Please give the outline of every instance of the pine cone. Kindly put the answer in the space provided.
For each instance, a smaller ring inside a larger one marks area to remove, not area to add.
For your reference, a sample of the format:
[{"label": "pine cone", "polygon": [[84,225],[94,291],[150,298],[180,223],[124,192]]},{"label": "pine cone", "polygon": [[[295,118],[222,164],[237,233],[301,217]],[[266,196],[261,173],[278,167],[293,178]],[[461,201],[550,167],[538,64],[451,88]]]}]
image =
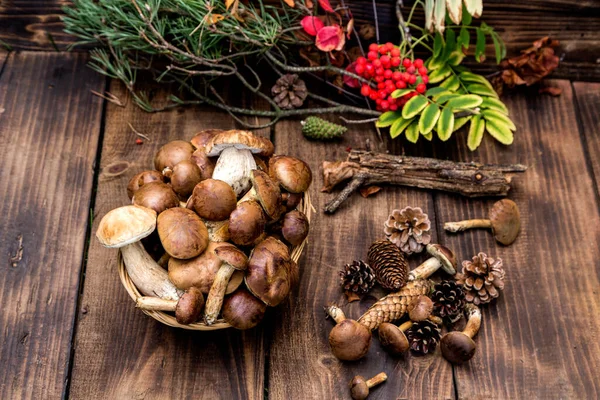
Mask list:
[{"label": "pine cone", "polygon": [[378,283],[387,290],[397,290],[406,285],[409,271],[407,263],[403,255],[395,245],[386,239],[374,242],[370,247],[368,253],[368,259],[369,263],[375,272]]},{"label": "pine cone", "polygon": [[419,208],[407,207],[401,210],[394,210],[384,225],[384,231],[389,240],[401,249],[406,254],[420,253],[431,240],[430,228],[431,224],[427,215]]},{"label": "pine cone", "polygon": [[441,337],[441,330],[438,325],[428,320],[426,320],[419,322],[415,322],[406,333],[410,346],[411,350],[421,354],[426,354],[435,351]]},{"label": "pine cone", "polygon": [[314,116],[310,116],[301,122],[302,126],[302,131],[305,136],[312,139],[323,140],[332,139],[342,137],[347,130],[346,127],[336,124]]},{"label": "pine cone", "polygon": [[435,285],[433,293],[431,297],[434,303],[434,313],[443,318],[448,318],[451,322],[455,322],[459,319],[465,303],[465,295],[462,286],[451,280],[447,280]]},{"label": "pine cone", "polygon": [[341,284],[344,290],[360,294],[365,294],[369,292],[375,283],[375,278],[374,273],[370,266],[364,262],[359,260],[346,265],[340,273]]},{"label": "pine cone", "polygon": [[277,80],[271,91],[274,100],[280,108],[289,110],[301,107],[307,96],[307,89],[305,83],[295,74],[286,74]]},{"label": "pine cone", "polygon": [[472,258],[472,261],[466,260],[462,262],[462,274],[458,276],[457,282],[464,286],[465,296],[465,300],[476,305],[485,304],[490,302],[499,296],[500,292],[504,287],[504,281],[505,273],[502,267],[503,262],[500,258],[495,259],[481,252]]}]

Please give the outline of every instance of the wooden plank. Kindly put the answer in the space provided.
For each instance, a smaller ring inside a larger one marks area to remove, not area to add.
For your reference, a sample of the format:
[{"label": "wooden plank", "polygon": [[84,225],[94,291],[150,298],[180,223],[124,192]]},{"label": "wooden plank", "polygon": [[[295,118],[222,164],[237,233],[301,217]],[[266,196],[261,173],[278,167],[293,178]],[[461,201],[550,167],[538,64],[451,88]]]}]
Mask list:
[{"label": "wooden plank", "polygon": [[[10,54],[0,80],[0,157],[2,161],[0,185],[0,210],[3,216],[0,237],[1,271],[0,289],[2,340],[0,346],[0,399],[21,399],[60,398],[63,392],[68,368],[80,274],[84,251],[93,177],[93,169],[100,132],[102,100],[91,95],[89,90],[102,90],[104,79],[85,67],[86,55],[23,52]],[[22,259],[18,256],[22,238]],[[15,257],[12,263],[8,257]]]},{"label": "wooden plank", "polygon": [[[261,399],[263,395],[264,360],[263,327],[243,332],[233,330],[209,332],[197,332],[170,328],[141,313],[123,288],[118,277],[116,261],[117,253],[114,249],[104,249],[93,236],[89,251],[85,282],[75,344],[75,354],[70,397],[76,399],[129,399],[134,398],[155,399],[178,398],[211,399]],[[157,150],[170,140],[191,138],[195,132],[205,128],[233,128],[235,123],[226,115],[210,109],[186,108],[149,115],[136,107],[121,85],[113,81],[110,91],[129,104],[124,108],[108,104],[105,122],[105,132],[94,212],[95,217],[92,232],[96,231],[100,218],[113,208],[129,203],[125,189],[132,175],[146,169],[153,169],[153,157]],[[125,161],[132,165],[120,175],[113,178],[104,171],[110,164]],[[142,145],[134,144],[137,137],[127,124],[151,138]],[[164,100],[166,92],[150,89],[157,101]]]},{"label": "wooden plank", "polygon": [[[316,212],[311,223],[310,240],[300,261],[301,280],[298,289],[276,315],[269,360],[269,399],[328,399],[349,398],[348,383],[354,375],[372,376],[382,371],[389,375],[388,382],[373,391],[373,398],[386,399],[426,398],[449,399],[453,397],[452,369],[438,354],[421,357],[408,356],[397,358],[388,356],[374,336],[369,354],[359,362],[349,363],[340,362],[329,351],[328,336],[333,324],[325,318],[323,307],[333,302],[341,305],[348,317],[357,319],[383,292],[380,288],[365,299],[348,305],[339,285],[338,271],[347,263],[360,259],[365,260],[368,248],[373,241],[383,237],[383,224],[392,210],[410,205],[422,207],[434,219],[432,196],[428,192],[401,188],[388,188],[366,200],[357,194],[346,201],[334,215],[323,215],[322,207],[331,196],[319,192],[322,185],[321,164],[324,160],[341,160],[346,158],[346,147],[364,148],[367,137],[373,143],[379,143],[375,133],[364,126],[351,126],[342,142],[325,143],[308,141],[301,136],[299,121],[283,121],[276,126],[275,141],[277,152],[297,156],[307,161],[313,170],[314,180],[310,191]],[[414,146],[406,146],[406,154],[424,154]],[[413,257],[410,262],[414,268],[423,257]],[[396,146],[390,146],[398,154],[401,150]],[[389,147],[381,144],[379,150]]]},{"label": "wooden plank", "polygon": [[441,193],[436,195],[436,211],[440,241],[456,251],[460,260],[469,259],[480,251],[503,259],[506,273],[506,287],[496,304],[484,309],[482,329],[476,339],[478,350],[471,362],[455,369],[458,397],[468,399],[547,398],[597,398],[600,390],[596,372],[600,366],[600,323],[597,316],[600,311],[599,280],[600,232],[597,228],[600,221],[593,185],[586,163],[578,128],[572,88],[568,81],[553,81],[548,82],[563,89],[563,94],[557,98],[521,92],[505,99],[518,128],[513,146],[503,147],[487,137],[478,152],[470,153],[464,144],[466,131],[446,143],[437,155],[461,161],[474,161],[498,163],[522,163],[530,166],[527,172],[516,180],[514,190],[509,196],[520,206],[522,230],[516,242],[507,248],[497,244],[489,232],[479,230],[456,234],[440,234],[444,222],[485,216],[494,200],[470,200]]},{"label": "wooden plank", "polygon": [[574,82],[573,84],[576,100],[581,118],[582,129],[581,133],[584,137],[587,154],[587,158],[591,164],[597,191],[600,187],[600,116],[597,111],[600,110],[600,84],[585,82]]}]

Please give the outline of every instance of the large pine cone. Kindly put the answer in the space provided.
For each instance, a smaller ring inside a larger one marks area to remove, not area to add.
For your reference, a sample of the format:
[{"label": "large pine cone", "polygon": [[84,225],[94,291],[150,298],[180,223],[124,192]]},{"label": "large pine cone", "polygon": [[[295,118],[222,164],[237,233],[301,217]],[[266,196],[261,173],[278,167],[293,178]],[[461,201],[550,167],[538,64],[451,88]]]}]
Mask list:
[{"label": "large pine cone", "polygon": [[395,245],[386,239],[374,242],[370,247],[368,253],[368,262],[375,272],[377,280],[382,287],[389,290],[395,291],[406,285],[409,271],[408,265],[403,255]]},{"label": "large pine cone", "polygon": [[360,294],[365,294],[369,292],[375,283],[375,276],[371,267],[367,264],[359,260],[346,265],[340,273],[341,284],[344,290]]},{"label": "large pine cone", "polygon": [[271,91],[274,100],[279,107],[283,109],[293,109],[301,107],[307,96],[307,89],[304,81],[300,79],[298,75],[294,74],[286,74],[277,80]]},{"label": "large pine cone", "polygon": [[467,260],[462,262],[462,274],[458,276],[457,281],[459,284],[463,285],[465,293],[465,300],[476,305],[485,304],[490,302],[495,298],[499,297],[500,292],[504,287],[504,281],[505,273],[502,266],[504,264],[500,258],[496,259],[488,256],[484,253],[480,252],[479,254],[473,257],[471,261]]},{"label": "large pine cone", "polygon": [[384,224],[384,231],[389,240],[401,249],[405,253],[409,255],[413,253],[420,253],[431,240],[431,236],[430,232],[431,224],[427,215],[419,208],[407,207],[401,210],[394,210],[387,220]]},{"label": "large pine cone", "polygon": [[465,295],[462,286],[451,280],[447,280],[435,285],[433,293],[431,297],[434,303],[434,313],[443,318],[448,318],[452,323],[459,319],[465,303]]},{"label": "large pine cone", "polygon": [[406,333],[410,346],[411,350],[421,354],[426,354],[435,351],[441,337],[441,330],[438,325],[428,320],[426,320],[419,322],[415,322]]}]

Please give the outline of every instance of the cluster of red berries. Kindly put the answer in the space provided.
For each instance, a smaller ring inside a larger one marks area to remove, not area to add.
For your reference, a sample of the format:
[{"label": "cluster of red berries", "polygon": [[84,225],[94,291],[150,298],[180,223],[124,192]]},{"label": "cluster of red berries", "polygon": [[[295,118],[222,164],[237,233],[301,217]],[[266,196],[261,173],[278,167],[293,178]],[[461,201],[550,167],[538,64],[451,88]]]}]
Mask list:
[{"label": "cluster of red berries", "polygon": [[[394,111],[401,107],[411,98],[426,91],[426,85],[429,79],[427,73],[428,72],[421,59],[412,60],[408,58],[401,59],[400,50],[390,42],[379,45],[375,43],[370,45],[367,57],[359,57],[356,61],[355,69],[357,74],[366,79],[373,80],[372,85],[363,84],[361,88],[361,94],[375,101],[379,111]],[[411,88],[415,90],[400,98],[395,99],[391,97],[391,93],[398,89],[404,89]]]}]

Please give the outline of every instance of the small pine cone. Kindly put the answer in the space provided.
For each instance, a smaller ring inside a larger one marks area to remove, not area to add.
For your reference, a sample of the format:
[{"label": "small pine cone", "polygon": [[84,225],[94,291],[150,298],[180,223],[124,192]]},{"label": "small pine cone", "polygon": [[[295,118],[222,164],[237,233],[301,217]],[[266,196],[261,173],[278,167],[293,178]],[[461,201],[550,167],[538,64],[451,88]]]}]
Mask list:
[{"label": "small pine cone", "polygon": [[340,277],[342,288],[346,291],[353,292],[359,294],[365,294],[369,292],[375,283],[375,276],[373,271],[369,265],[364,262],[359,260],[346,265],[342,271],[340,271]]},{"label": "small pine cone", "polygon": [[447,280],[435,285],[434,290],[431,297],[434,303],[434,313],[443,318],[448,318],[452,323],[459,319],[465,303],[465,295],[462,286],[451,280]]},{"label": "small pine cone", "polygon": [[420,322],[416,322],[407,330],[406,335],[410,345],[411,350],[421,354],[427,354],[431,352],[434,352],[441,337],[441,330],[438,325],[428,320],[425,320]]},{"label": "small pine cone", "polygon": [[463,285],[465,294],[465,300],[476,305],[485,304],[490,302],[495,298],[499,297],[500,292],[504,287],[504,282],[505,272],[502,266],[503,262],[500,258],[496,259],[488,256],[484,253],[480,252],[479,254],[473,257],[471,261],[467,260],[462,262],[462,274],[458,276],[457,281],[459,284]]},{"label": "small pine cone", "polygon": [[369,263],[375,272],[378,283],[387,290],[397,290],[406,285],[409,271],[408,265],[403,255],[395,245],[386,239],[374,242],[370,247],[368,253],[368,259]]},{"label": "small pine cone", "polygon": [[406,254],[420,253],[431,240],[431,236],[430,232],[431,224],[427,214],[423,212],[421,208],[407,207],[401,210],[394,210],[387,220],[384,224],[384,231],[389,240],[401,249]]},{"label": "small pine cone", "polygon": [[409,283],[399,291],[388,295],[382,298],[370,307],[357,321],[371,330],[377,329],[382,322],[391,322],[399,319],[408,311],[408,307],[421,295],[429,295],[433,287],[433,283],[428,280],[416,280]]},{"label": "small pine cone", "polygon": [[272,95],[275,102],[280,108],[288,110],[301,107],[307,96],[307,89],[304,81],[300,80],[298,75],[294,74],[286,74],[279,78],[271,90]]},{"label": "small pine cone", "polygon": [[305,136],[311,139],[324,140],[332,139],[342,137],[347,130],[346,127],[336,124],[314,116],[310,116],[301,122],[302,126],[302,131]]}]

